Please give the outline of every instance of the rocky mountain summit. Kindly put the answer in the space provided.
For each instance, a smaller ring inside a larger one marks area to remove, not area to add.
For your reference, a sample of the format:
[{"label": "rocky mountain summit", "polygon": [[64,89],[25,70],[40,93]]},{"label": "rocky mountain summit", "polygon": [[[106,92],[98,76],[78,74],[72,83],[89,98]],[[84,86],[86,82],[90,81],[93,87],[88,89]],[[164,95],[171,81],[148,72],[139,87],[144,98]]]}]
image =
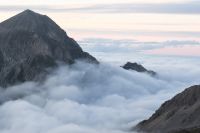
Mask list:
[{"label": "rocky mountain summit", "polygon": [[142,121],[142,122],[138,124],[136,128],[140,130],[140,131],[144,131],[148,133],[200,133],[200,85],[196,85],[186,89],[186,90],[176,96],[170,100],[164,103],[148,120]]},{"label": "rocky mountain summit", "polygon": [[75,62],[75,60],[80,59],[86,60],[93,63],[99,63],[96,59],[89,54],[83,51],[76,41],[71,38],[67,36],[66,32],[59,27],[56,23],[47,16],[36,13],[30,10],[26,10],[21,13],[1,23],[0,24],[0,76],[0,86],[7,87],[5,86],[11,85],[22,82],[32,80],[37,80],[43,78],[47,72],[47,68],[51,68],[57,66],[57,62],[63,62],[67,64],[71,64]]},{"label": "rocky mountain summit", "polygon": [[148,70],[141,65],[137,63],[134,63],[128,62],[123,66],[121,67],[127,70],[133,70],[139,72],[146,73],[152,76],[155,76],[156,74],[157,73],[151,70]]}]

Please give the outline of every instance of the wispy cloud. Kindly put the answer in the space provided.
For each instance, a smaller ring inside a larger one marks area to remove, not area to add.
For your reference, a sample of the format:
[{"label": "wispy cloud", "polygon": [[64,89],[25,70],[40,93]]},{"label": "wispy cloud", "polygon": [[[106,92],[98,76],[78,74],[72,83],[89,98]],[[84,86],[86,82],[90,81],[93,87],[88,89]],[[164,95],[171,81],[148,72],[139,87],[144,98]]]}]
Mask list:
[{"label": "wispy cloud", "polygon": [[66,27],[67,31],[76,32],[81,32],[85,33],[83,32],[98,34],[96,33],[101,34],[105,34],[103,33],[112,34],[125,35],[129,35],[134,36],[134,35],[138,36],[136,35],[150,36],[154,35],[155,36],[173,36],[190,37],[195,37],[199,38],[200,36],[200,31],[174,31],[164,30],[166,31],[162,30],[163,31],[159,30],[130,30],[124,29],[126,30],[120,29],[98,29],[100,28],[92,29],[87,29],[83,28],[79,29],[73,28],[67,28]]},{"label": "wispy cloud", "polygon": [[168,47],[175,47],[192,46],[200,46],[200,42],[191,40],[180,41],[178,40],[174,40],[159,42],[154,41],[152,42],[145,42],[134,40],[119,40],[107,39],[97,38],[95,39],[89,38],[78,42],[82,45],[82,47],[88,51],[93,52],[110,52],[114,53],[133,52],[142,52],[147,50],[151,50],[163,48]]},{"label": "wispy cloud", "polygon": [[[97,11],[101,12],[118,13],[161,13],[178,14],[199,14],[200,12],[200,2],[198,1],[191,1],[193,2],[178,3],[174,3],[150,4],[135,4],[131,3],[121,4],[103,5],[96,5],[96,9],[95,6],[91,7],[91,9],[95,9]],[[89,7],[88,10],[90,10]]]},{"label": "wispy cloud", "polygon": [[6,5],[0,6],[0,10],[3,11],[14,10],[12,11],[21,10],[28,8],[35,10],[40,10],[56,12],[81,12],[100,13],[158,13],[177,14],[200,14],[200,2],[198,1],[189,1],[191,2],[173,3],[154,3],[140,4],[132,3],[125,3],[101,4],[94,4],[80,7],[69,7],[69,5],[56,6],[40,5],[42,6],[34,5],[36,6],[31,5],[27,5],[7,6]]}]

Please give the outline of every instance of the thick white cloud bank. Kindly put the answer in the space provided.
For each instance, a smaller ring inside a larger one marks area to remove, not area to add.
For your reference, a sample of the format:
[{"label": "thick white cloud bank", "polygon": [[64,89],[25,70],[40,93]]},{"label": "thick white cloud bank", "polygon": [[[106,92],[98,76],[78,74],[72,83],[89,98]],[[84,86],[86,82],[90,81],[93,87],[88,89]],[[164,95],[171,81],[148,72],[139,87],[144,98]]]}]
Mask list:
[{"label": "thick white cloud bank", "polygon": [[[95,65],[79,62],[71,66],[62,66],[51,74],[44,83],[40,84],[29,82],[16,86],[8,88],[5,90],[1,89],[0,96],[1,102],[5,101],[0,107],[0,132],[3,133],[65,133],[125,133],[129,132],[132,127],[140,121],[147,118],[159,107],[161,103],[170,98],[188,86],[199,83],[200,75],[200,69],[195,65],[199,64],[190,65],[186,65],[186,62],[179,61],[176,65],[176,67],[172,67],[175,63],[172,61],[166,64],[154,61],[154,66],[147,63],[145,64],[151,68],[157,67],[156,71],[160,74],[157,78],[150,77],[149,75],[130,71],[124,70],[118,66],[106,64]],[[15,100],[18,97],[22,98]]]}]

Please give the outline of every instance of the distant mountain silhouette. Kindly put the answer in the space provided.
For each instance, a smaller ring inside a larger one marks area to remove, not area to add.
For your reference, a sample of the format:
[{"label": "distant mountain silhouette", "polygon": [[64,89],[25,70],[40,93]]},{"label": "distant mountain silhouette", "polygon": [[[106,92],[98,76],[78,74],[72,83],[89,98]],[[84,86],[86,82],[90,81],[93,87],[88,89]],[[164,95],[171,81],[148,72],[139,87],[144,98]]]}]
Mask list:
[{"label": "distant mountain silhouette", "polygon": [[94,63],[99,63],[96,59],[87,53],[83,51],[76,41],[69,37],[67,35],[55,22],[45,15],[41,15],[30,10],[26,10],[21,13],[1,23],[0,24],[0,76],[0,86],[7,87],[5,86],[11,85],[22,82],[32,80],[37,80],[43,78],[47,73],[47,68],[51,68],[56,66],[58,61],[65,62],[66,64],[70,64],[74,63],[78,59],[82,59]]},{"label": "distant mountain silhouette", "polygon": [[142,121],[142,122],[138,124],[136,128],[140,130],[140,131],[144,131],[148,133],[200,133],[200,85],[190,87],[170,100],[164,103],[148,120]]},{"label": "distant mountain silhouette", "polygon": [[141,65],[136,63],[127,62],[124,66],[121,67],[127,70],[133,70],[139,72],[150,74],[151,76],[155,76],[156,74],[157,73],[151,70],[148,70]]}]

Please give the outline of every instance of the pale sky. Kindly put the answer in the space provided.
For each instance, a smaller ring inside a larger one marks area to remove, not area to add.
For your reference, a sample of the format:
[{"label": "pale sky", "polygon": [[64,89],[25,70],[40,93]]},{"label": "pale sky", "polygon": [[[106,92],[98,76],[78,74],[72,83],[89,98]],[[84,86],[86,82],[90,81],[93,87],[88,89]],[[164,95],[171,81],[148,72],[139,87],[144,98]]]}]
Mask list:
[{"label": "pale sky", "polygon": [[[200,41],[200,1],[196,0],[8,0],[0,0],[0,22],[26,9],[30,9],[40,13],[48,15],[50,17],[64,29],[69,35],[77,40],[82,40],[86,38],[96,38],[117,39],[124,40],[128,39],[141,41],[145,42],[154,41],[163,41],[174,40],[183,41],[187,40],[196,41]],[[180,55],[180,49],[185,53],[184,47],[178,49]],[[197,45],[194,50],[198,49],[200,50]],[[173,51],[174,54],[174,48]]]},{"label": "pale sky", "polygon": [[10,0],[12,1],[4,0],[0,0],[1,4],[4,5],[42,5],[40,4],[45,5],[53,5],[58,4],[56,5],[63,4],[103,4],[101,3],[105,4],[112,3],[110,4],[117,3],[176,3],[191,2],[195,0],[125,0],[127,1],[121,0]]}]

